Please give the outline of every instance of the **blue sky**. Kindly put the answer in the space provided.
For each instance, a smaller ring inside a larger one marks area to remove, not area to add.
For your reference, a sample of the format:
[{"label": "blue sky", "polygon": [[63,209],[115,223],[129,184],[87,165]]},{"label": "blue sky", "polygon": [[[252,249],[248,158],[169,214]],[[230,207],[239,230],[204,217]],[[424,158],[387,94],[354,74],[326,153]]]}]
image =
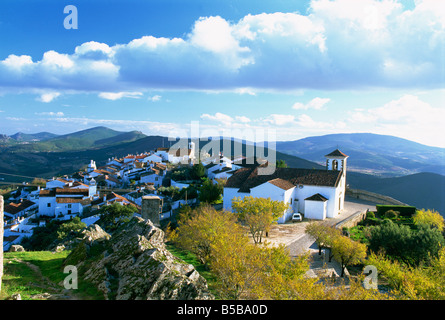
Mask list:
[{"label": "blue sky", "polygon": [[[0,5],[0,133],[13,134],[19,131],[27,133],[46,131],[63,134],[101,125],[122,131],[139,130],[149,135],[189,135],[191,123],[198,123],[202,135],[227,134],[239,135],[274,131],[277,140],[294,140],[314,135],[351,132],[368,132],[393,135],[434,146],[445,147],[443,120],[445,116],[445,5],[443,1],[431,0],[407,1],[383,0],[243,1],[165,1],[42,1],[4,0]],[[64,29],[65,5],[76,5],[78,16],[78,29]]]}]

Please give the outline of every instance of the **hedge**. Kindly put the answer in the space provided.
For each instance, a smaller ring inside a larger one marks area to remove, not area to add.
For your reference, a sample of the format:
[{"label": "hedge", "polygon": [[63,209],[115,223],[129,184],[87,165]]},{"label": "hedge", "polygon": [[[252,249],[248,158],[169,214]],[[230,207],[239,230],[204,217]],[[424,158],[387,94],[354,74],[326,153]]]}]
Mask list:
[{"label": "hedge", "polygon": [[393,205],[376,205],[377,213],[381,216],[383,216],[386,212],[390,210],[397,211],[399,212],[401,216],[411,216],[415,214],[417,209],[417,208],[413,206]]}]

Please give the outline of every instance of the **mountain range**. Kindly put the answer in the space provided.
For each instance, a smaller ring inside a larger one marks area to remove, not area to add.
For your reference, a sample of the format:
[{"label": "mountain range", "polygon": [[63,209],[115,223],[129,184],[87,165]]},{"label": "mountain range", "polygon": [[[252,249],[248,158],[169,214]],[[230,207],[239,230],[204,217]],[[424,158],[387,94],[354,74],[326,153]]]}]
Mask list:
[{"label": "mountain range", "polygon": [[445,175],[445,148],[432,147],[397,137],[367,133],[355,133],[351,134],[335,134],[320,136],[309,137],[294,141],[280,141],[276,142],[276,150],[281,152],[299,157],[322,164],[324,160],[324,155],[338,148],[344,153],[349,156],[348,165],[348,170],[358,172],[384,176],[399,176],[424,172],[436,173]]},{"label": "mountain range", "polygon": [[[342,134],[311,137],[294,141],[276,141],[276,159],[285,161],[288,167],[325,169],[325,155],[338,148],[349,156],[348,163],[347,183],[351,187],[387,195],[406,203],[422,208],[436,209],[444,215],[445,209],[445,149],[430,147],[396,137],[362,133],[358,134]],[[19,182],[24,180],[23,176],[32,177],[50,178],[57,175],[70,174],[79,170],[94,159],[98,165],[103,165],[110,157],[119,157],[152,150],[159,147],[169,147],[176,142],[161,136],[148,136],[138,131],[122,132],[103,127],[96,127],[69,134],[57,135],[49,133],[28,134],[18,133],[12,136],[0,135],[0,177],[6,181]],[[219,138],[220,150],[225,146],[230,145],[230,150],[226,156],[234,156],[238,149],[245,155],[252,143],[235,139]],[[267,156],[271,150],[266,147],[260,154]],[[199,148],[204,147],[208,142],[199,142]],[[4,174],[20,175],[15,177]]]}]

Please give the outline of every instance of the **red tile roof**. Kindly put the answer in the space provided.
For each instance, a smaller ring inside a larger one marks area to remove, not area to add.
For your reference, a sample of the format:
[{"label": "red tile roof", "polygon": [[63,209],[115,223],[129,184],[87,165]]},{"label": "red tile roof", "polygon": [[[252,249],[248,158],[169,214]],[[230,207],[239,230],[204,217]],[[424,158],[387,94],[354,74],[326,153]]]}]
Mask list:
[{"label": "red tile roof", "polygon": [[27,200],[25,200],[19,203],[11,203],[7,205],[4,206],[4,211],[5,213],[14,214],[18,213],[34,205],[35,205],[35,203],[31,201]]},{"label": "red tile roof", "polygon": [[342,152],[338,149],[335,150],[324,157],[348,157],[347,155]]},{"label": "red tile roof", "polygon": [[[225,187],[230,188],[238,188],[240,192],[250,192],[250,189],[262,184],[278,178],[290,183],[285,185],[289,188],[291,183],[293,186],[305,185],[336,187],[340,181],[341,171],[335,171],[319,169],[309,169],[287,168],[276,168],[274,173],[270,175],[259,175],[258,170],[259,166],[255,167],[243,168],[236,171],[227,181]],[[275,182],[279,184],[276,180]]]}]

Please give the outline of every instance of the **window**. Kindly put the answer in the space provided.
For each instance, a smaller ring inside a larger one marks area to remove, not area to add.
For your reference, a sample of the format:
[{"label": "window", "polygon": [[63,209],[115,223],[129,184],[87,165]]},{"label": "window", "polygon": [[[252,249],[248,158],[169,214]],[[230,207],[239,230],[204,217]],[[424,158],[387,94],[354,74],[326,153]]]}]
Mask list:
[{"label": "window", "polygon": [[72,208],[72,204],[68,204],[68,208],[71,209]]},{"label": "window", "polygon": [[51,207],[51,203],[47,203],[47,207]]}]

